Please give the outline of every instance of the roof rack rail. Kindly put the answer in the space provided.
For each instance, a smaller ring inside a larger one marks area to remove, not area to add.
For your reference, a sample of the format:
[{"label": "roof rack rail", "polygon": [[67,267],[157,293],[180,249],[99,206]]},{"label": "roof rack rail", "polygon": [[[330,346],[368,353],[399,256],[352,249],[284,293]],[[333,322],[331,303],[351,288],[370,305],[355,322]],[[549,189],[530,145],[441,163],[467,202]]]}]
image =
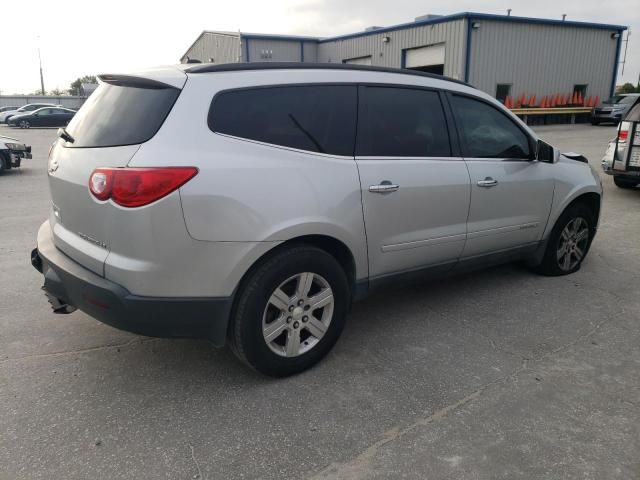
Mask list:
[{"label": "roof rack rail", "polygon": [[323,63],[305,63],[283,62],[258,62],[254,63],[206,64],[208,63],[196,64],[184,69],[185,72],[191,74],[237,71],[251,70],[302,69],[351,70],[403,74],[425,77],[457,83],[474,88],[473,86],[463,81],[436,74],[406,69],[361,65],[345,64]]}]

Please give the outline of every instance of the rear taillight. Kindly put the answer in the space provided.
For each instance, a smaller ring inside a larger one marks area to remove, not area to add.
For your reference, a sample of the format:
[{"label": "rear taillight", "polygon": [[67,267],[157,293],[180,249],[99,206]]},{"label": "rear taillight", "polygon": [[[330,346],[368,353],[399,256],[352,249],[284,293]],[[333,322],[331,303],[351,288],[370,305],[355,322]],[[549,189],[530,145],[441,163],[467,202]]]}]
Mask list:
[{"label": "rear taillight", "polygon": [[198,173],[198,169],[194,167],[165,167],[163,168],[97,168],[91,175],[89,181],[89,189],[96,199],[103,201],[111,199],[116,204],[130,208],[143,206],[156,201],[174,191],[184,184]]},{"label": "rear taillight", "polygon": [[621,141],[626,142],[628,138],[629,132],[628,130],[620,130],[618,133],[618,140]]}]

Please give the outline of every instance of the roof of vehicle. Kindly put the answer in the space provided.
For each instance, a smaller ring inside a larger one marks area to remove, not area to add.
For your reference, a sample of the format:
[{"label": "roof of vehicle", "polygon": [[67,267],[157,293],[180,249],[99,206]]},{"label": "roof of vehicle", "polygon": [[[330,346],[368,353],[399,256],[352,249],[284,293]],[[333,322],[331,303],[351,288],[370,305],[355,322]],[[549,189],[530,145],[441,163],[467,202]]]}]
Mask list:
[{"label": "roof of vehicle", "polygon": [[448,77],[430,73],[406,69],[362,65],[346,64],[322,63],[303,63],[281,62],[258,62],[254,63],[211,64],[206,63],[194,64],[187,64],[182,68],[186,73],[192,74],[239,71],[288,69],[303,70],[323,69],[328,70],[351,70],[373,72],[391,73],[418,76],[447,81],[460,84],[471,87],[468,83]]}]

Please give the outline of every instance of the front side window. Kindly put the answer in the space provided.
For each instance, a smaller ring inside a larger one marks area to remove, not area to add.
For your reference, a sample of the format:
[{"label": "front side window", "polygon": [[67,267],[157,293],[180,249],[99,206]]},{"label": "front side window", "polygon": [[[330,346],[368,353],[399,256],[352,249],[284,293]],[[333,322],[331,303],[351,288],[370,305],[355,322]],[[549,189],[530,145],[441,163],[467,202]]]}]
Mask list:
[{"label": "front side window", "polygon": [[463,156],[471,158],[498,158],[531,159],[529,140],[523,131],[509,118],[502,112],[484,102],[463,96],[453,95],[452,100],[460,133],[463,152]]},{"label": "front side window", "polygon": [[433,91],[407,88],[383,87],[361,87],[356,152],[358,156],[417,157],[446,157],[451,155],[448,131],[443,109],[438,93]]},{"label": "front side window", "polygon": [[211,130],[215,132],[277,145],[315,152],[337,155],[352,156],[354,149],[357,101],[357,91],[355,86],[316,85],[318,86],[295,86],[271,87],[226,91],[216,96],[209,113],[208,124]]}]

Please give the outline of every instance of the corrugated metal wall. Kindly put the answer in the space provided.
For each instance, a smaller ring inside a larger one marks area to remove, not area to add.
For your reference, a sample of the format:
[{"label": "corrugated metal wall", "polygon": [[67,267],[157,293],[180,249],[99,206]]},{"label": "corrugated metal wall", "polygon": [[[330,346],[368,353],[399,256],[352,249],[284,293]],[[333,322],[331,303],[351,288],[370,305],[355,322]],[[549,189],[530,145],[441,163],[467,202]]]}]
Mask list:
[{"label": "corrugated metal wall", "polygon": [[62,106],[68,108],[76,109],[80,108],[85,101],[87,97],[71,96],[37,96],[15,95],[2,95],[0,98],[0,107],[9,106],[20,106],[32,103],[49,103]]},{"label": "corrugated metal wall", "polygon": [[[464,52],[466,33],[466,23],[464,19],[430,25],[419,26],[399,30],[376,33],[340,40],[320,41],[318,51],[318,62],[342,63],[346,59],[372,55],[372,65],[398,68],[402,66],[402,53],[404,49],[430,45],[445,42],[445,60],[444,75],[462,80],[464,72]],[[390,37],[390,42],[384,43],[382,39],[386,36]]]},{"label": "corrugated metal wall", "polygon": [[610,37],[614,31],[566,26],[513,23],[479,20],[479,29],[472,29],[469,83],[495,97],[497,83],[512,84],[512,95],[528,94],[547,95],[563,92],[571,93],[575,84],[588,84],[587,95],[597,95],[602,98],[609,96],[617,44],[617,40]]},{"label": "corrugated metal wall", "polygon": [[304,42],[304,62],[307,63],[311,62],[312,63],[318,62],[318,46],[317,42]]},{"label": "corrugated metal wall", "polygon": [[248,44],[249,58],[249,62],[300,62],[301,58],[301,44],[299,40],[290,40],[270,39],[243,37],[243,55],[246,50]]},{"label": "corrugated metal wall", "polygon": [[191,59],[196,59],[202,62],[208,62],[210,58],[213,58],[214,62],[218,64],[227,63],[233,63],[241,61],[240,42],[239,35],[208,32],[204,32],[191,47],[180,61],[185,63],[187,55]]}]

